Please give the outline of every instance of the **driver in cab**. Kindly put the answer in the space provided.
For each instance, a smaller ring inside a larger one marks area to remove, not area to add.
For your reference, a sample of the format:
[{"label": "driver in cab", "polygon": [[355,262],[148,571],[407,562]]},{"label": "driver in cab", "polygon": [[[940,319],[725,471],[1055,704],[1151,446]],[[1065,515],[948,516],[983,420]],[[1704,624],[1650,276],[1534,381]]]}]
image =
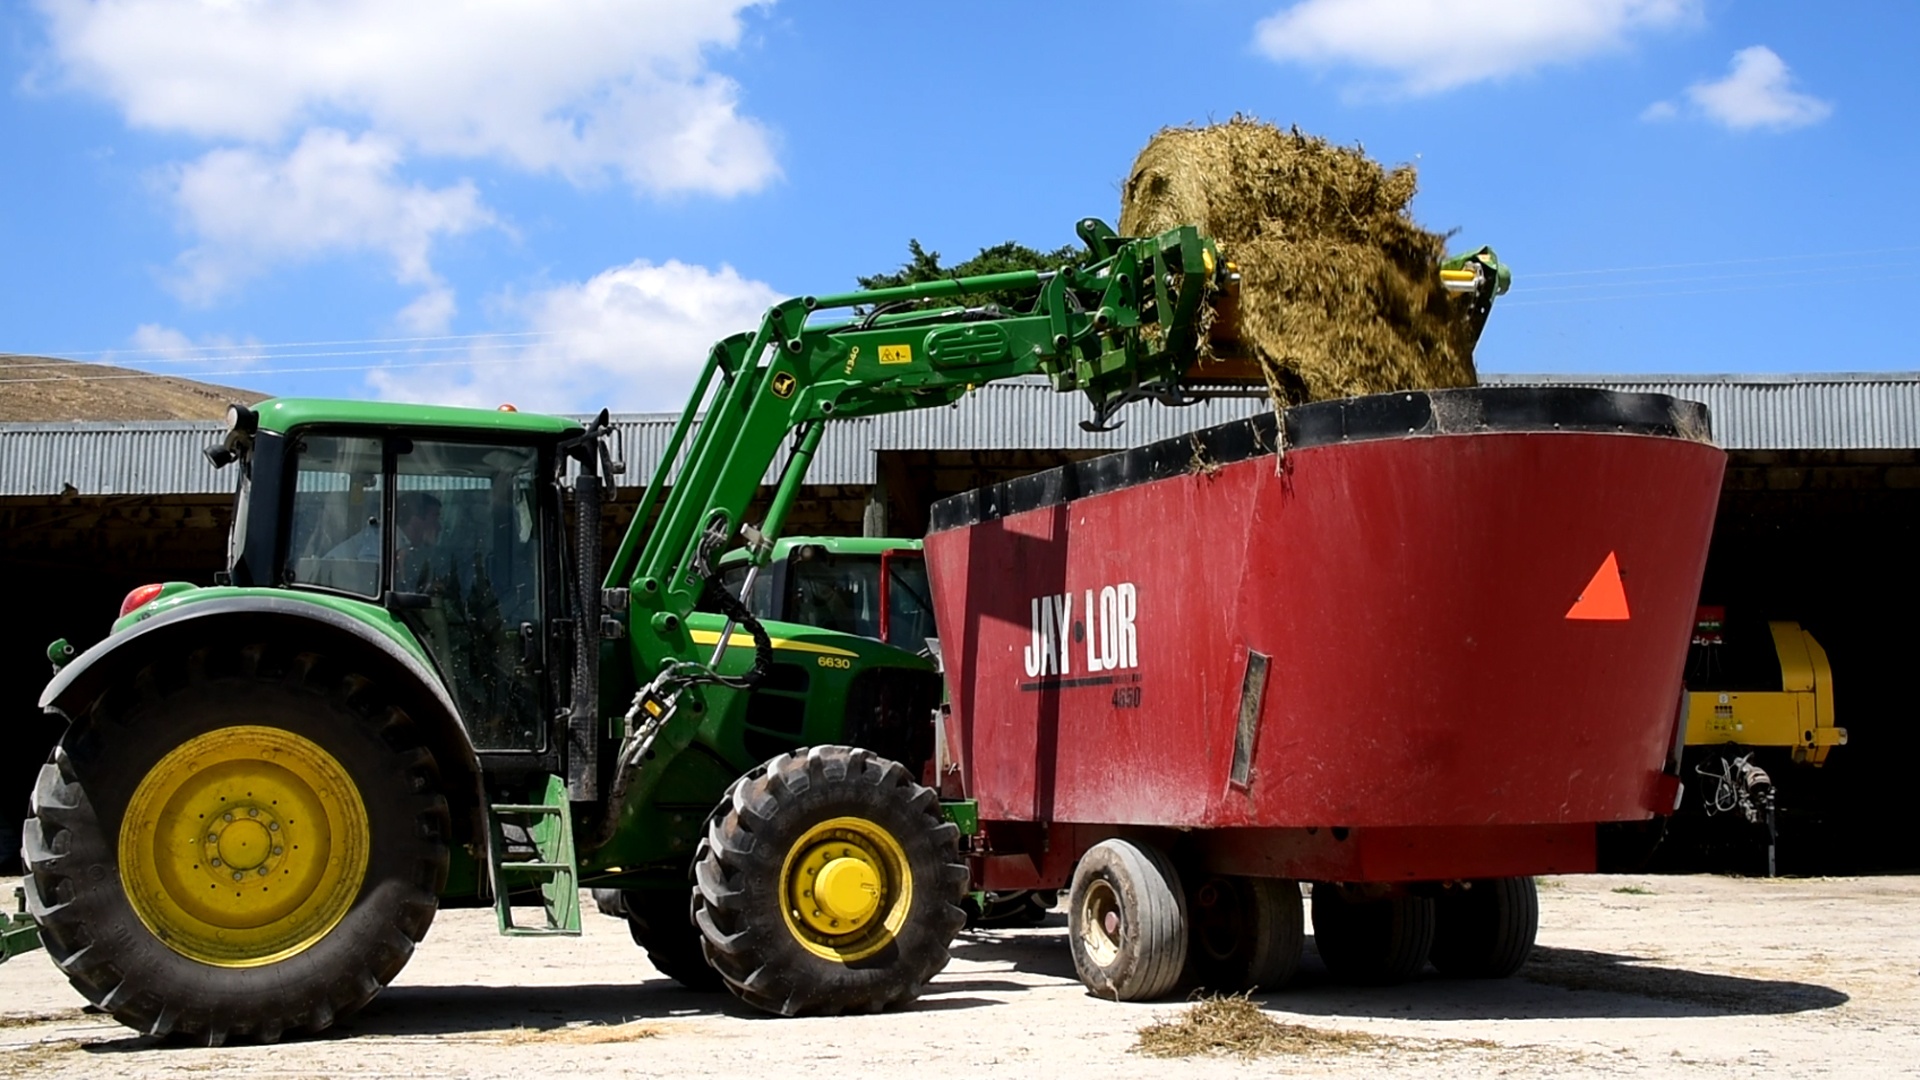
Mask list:
[{"label": "driver in cab", "polygon": [[[403,586],[416,577],[423,578],[427,565],[426,556],[439,539],[441,519],[441,500],[428,492],[404,492],[395,497],[395,514],[398,524],[395,536],[395,582]],[[380,557],[381,529],[377,520],[370,520],[364,528],[326,553],[326,559],[342,559],[377,563]]]}]

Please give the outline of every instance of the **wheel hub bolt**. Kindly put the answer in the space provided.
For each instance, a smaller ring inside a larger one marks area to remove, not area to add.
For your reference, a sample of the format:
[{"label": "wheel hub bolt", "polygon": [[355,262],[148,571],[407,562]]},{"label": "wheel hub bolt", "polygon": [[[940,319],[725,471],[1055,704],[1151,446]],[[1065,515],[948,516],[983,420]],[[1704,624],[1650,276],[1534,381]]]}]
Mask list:
[{"label": "wheel hub bolt", "polygon": [[242,880],[244,876],[244,872],[236,870],[232,874],[233,880],[238,881]]},{"label": "wheel hub bolt", "polygon": [[216,858],[211,860],[211,866],[218,869],[222,864],[220,859]]}]

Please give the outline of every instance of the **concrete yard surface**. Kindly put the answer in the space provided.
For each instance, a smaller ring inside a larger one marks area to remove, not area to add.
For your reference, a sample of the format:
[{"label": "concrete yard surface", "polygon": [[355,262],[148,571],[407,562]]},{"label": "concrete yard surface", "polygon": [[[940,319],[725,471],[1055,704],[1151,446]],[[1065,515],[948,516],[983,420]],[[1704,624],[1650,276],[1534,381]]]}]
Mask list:
[{"label": "concrete yard surface", "polygon": [[580,939],[500,939],[489,910],[443,911],[409,966],[367,1009],[320,1038],[212,1049],[161,1044],[90,1012],[42,952],[0,964],[0,1076],[61,1077],[484,1077],[747,1076],[1104,1078],[1182,1076],[1527,1077],[1550,1076],[1920,1076],[1920,878],[1755,880],[1706,877],[1597,876],[1542,879],[1539,949],[1517,978],[1495,982],[1456,982],[1432,974],[1399,988],[1357,989],[1330,983],[1311,948],[1293,985],[1255,999],[1273,1019],[1313,1029],[1312,1049],[1253,1061],[1207,1057],[1168,1062],[1133,1053],[1139,1029],[1187,1008],[1180,1000],[1141,1005],[1094,1000],[1074,978],[1061,911],[1037,929],[965,933],[954,945],[954,962],[915,1006],[876,1016],[787,1020],[758,1015],[725,995],[689,993],[652,971],[622,922],[586,911]]}]

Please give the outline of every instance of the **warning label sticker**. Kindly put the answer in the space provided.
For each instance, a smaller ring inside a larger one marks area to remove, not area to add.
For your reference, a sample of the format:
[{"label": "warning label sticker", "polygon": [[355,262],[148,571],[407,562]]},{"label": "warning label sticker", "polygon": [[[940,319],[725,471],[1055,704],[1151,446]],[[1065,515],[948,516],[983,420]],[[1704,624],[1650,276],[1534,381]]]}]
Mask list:
[{"label": "warning label sticker", "polygon": [[1616,553],[1610,552],[1565,616],[1567,620],[1624,621],[1631,617]]}]

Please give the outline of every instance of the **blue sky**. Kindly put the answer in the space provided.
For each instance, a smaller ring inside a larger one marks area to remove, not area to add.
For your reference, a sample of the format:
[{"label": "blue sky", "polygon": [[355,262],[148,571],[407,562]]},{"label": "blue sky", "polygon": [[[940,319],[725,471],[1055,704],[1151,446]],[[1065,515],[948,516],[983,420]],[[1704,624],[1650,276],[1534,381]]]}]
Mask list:
[{"label": "blue sky", "polygon": [[1905,315],[1920,276],[1918,6],[1899,0],[1821,4],[1724,0],[1172,0],[1075,4],[740,3],[734,0],[18,0],[0,9],[0,135],[0,350],[99,360],[262,390],[562,409],[676,409],[707,342],[747,325],[778,295],[835,290],[903,261],[909,236],[955,260],[1002,239],[1056,247],[1088,213],[1112,219],[1131,158],[1158,128],[1250,113],[1420,168],[1419,221],[1498,248],[1517,276],[1481,343],[1480,369],[1501,372],[1804,372],[1920,369]]}]

